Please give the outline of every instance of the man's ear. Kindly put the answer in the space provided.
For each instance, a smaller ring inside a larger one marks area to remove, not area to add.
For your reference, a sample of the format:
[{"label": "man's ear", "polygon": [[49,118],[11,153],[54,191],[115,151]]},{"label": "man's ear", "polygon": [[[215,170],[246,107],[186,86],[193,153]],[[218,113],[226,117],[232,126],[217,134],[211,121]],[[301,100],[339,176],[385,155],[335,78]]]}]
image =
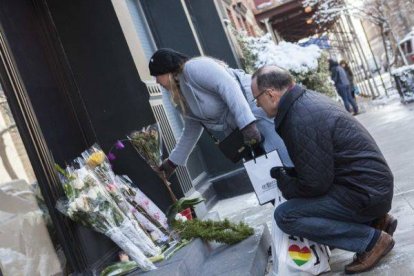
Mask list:
[{"label": "man's ear", "polygon": [[275,89],[269,89],[267,92],[272,99],[274,99],[278,97],[280,93],[281,92]]}]

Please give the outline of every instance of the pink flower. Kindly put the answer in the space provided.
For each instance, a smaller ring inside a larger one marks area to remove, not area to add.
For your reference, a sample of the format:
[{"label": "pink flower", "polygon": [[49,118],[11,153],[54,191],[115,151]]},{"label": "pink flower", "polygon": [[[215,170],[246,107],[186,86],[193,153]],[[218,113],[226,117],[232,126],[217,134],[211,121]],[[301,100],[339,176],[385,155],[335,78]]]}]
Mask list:
[{"label": "pink flower", "polygon": [[116,186],[113,184],[108,184],[106,187],[108,191],[114,193],[112,192],[116,192]]}]

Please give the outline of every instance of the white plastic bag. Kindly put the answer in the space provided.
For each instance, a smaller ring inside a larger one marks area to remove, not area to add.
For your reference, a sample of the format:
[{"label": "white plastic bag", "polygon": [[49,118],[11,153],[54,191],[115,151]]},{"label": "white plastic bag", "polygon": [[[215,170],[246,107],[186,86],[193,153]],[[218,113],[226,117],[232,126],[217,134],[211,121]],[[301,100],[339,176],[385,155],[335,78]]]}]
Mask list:
[{"label": "white plastic bag", "polygon": [[[285,276],[302,275],[317,275],[324,272],[330,271],[329,258],[330,253],[328,247],[302,238],[290,236],[281,231],[277,226],[273,218],[272,225],[272,241],[273,275]],[[283,163],[279,156],[277,150],[275,150],[252,160],[245,162],[244,166],[254,189],[259,202],[262,205],[270,201],[275,200],[275,208],[282,203],[286,201],[277,187],[277,181],[270,176],[271,167],[284,167]]]},{"label": "white plastic bag", "polygon": [[[283,276],[304,275],[317,275],[321,273],[330,271],[329,258],[330,252],[328,247],[306,239],[292,236],[290,236],[279,229],[274,219],[272,220],[272,241],[273,275]],[[275,199],[275,208],[286,200],[282,196],[281,192],[277,188],[277,195]]]},{"label": "white plastic bag", "polygon": [[[278,228],[274,218],[272,224],[272,241],[273,275],[285,276],[286,275],[292,276],[297,275],[317,275],[331,270],[329,263],[330,252],[328,247],[300,237],[290,236]],[[277,189],[277,194],[275,200],[275,209],[281,204],[286,201],[283,197],[279,189]]]}]

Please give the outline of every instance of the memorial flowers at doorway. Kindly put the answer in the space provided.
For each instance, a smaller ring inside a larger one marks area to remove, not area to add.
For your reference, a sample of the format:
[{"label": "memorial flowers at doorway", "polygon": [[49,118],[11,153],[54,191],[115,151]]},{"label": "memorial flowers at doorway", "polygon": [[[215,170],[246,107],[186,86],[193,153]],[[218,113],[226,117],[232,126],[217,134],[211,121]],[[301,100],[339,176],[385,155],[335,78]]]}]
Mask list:
[{"label": "memorial flowers at doorway", "polygon": [[110,238],[136,262],[141,269],[146,270],[155,269],[154,265],[148,258],[158,256],[161,252],[160,248],[152,241],[151,237],[140,225],[130,211],[132,207],[123,196],[116,183],[116,177],[112,170],[108,160],[102,150],[96,145],[82,153],[82,157],[77,158],[64,171],[60,169],[60,178],[65,189],[66,197],[58,200],[56,208],[73,220],[106,235]]}]

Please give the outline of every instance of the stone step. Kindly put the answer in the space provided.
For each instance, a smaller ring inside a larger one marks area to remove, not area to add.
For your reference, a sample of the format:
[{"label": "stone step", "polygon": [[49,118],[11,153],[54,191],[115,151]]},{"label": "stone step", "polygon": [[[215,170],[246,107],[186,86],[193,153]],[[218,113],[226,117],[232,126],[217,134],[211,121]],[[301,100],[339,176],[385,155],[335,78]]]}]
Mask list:
[{"label": "stone step", "polygon": [[209,180],[213,183],[214,189],[217,195],[219,200],[221,199],[230,198],[247,193],[254,192],[254,190],[246,171],[243,167],[222,175]]},{"label": "stone step", "polygon": [[243,275],[260,276],[264,275],[268,260],[268,251],[271,241],[270,233],[266,225],[262,225],[255,229],[255,234],[240,243],[233,245],[225,245],[217,243],[211,243],[203,242],[199,239],[195,239],[188,245],[178,251],[169,259],[156,264],[158,268],[144,273],[140,271],[130,273],[129,275],[162,276],[188,276],[201,275],[205,276],[220,275]]},{"label": "stone step", "polygon": [[261,276],[265,275],[265,271],[268,263],[268,252],[271,242],[271,237],[268,229],[266,225],[263,225],[258,228],[253,236],[237,244],[231,246],[223,245],[215,245],[214,249],[207,260],[204,264],[200,275],[205,276],[217,276],[221,275],[232,276]]}]

